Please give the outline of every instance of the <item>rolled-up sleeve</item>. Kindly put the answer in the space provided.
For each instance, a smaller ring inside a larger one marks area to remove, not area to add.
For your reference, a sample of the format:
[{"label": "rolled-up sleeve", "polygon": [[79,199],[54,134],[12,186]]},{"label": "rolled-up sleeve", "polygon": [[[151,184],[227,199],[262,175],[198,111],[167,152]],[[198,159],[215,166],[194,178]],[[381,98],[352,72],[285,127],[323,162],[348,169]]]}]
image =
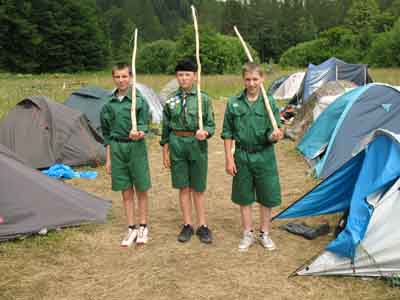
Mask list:
[{"label": "rolled-up sleeve", "polygon": [[215,131],[215,121],[213,108],[211,99],[207,97],[207,103],[206,101],[207,106],[206,107],[206,111],[204,123],[204,130],[208,132],[209,133],[208,138],[209,138],[214,135]]},{"label": "rolled-up sleeve", "polygon": [[233,131],[234,129],[233,124],[233,120],[232,115],[230,111],[230,107],[229,102],[228,103],[225,110],[224,117],[223,126],[221,134],[221,138],[224,139],[233,139]]},{"label": "rolled-up sleeve", "polygon": [[160,143],[161,147],[162,146],[169,143],[169,137],[171,132],[170,123],[170,115],[168,110],[168,106],[166,103],[163,109],[162,128],[162,133]]},{"label": "rolled-up sleeve", "polygon": [[144,98],[140,98],[141,103],[141,107],[137,109],[137,128],[139,131],[143,131],[144,133],[148,133],[149,129],[149,106],[145,99]]}]

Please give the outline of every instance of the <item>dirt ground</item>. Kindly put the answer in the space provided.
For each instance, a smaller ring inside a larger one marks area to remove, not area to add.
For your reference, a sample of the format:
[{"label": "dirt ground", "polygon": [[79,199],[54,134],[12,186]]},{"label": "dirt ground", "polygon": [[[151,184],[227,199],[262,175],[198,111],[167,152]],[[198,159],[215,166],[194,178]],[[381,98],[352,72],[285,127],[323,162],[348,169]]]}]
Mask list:
[{"label": "dirt ground", "polygon": [[[110,191],[110,180],[103,167],[98,168],[99,175],[96,180],[75,180],[71,182],[80,188],[112,201],[113,205],[108,222],[103,225],[93,225],[60,231],[44,238],[38,237],[0,245],[0,299],[88,299],[293,299],[400,299],[400,290],[390,287],[381,280],[363,280],[355,278],[331,277],[288,277],[291,273],[308,260],[320,252],[332,236],[327,236],[311,241],[289,234],[277,228],[282,222],[274,222],[272,235],[279,249],[273,252],[266,251],[258,245],[254,245],[248,252],[238,252],[237,247],[240,236],[239,209],[230,202],[231,178],[225,174],[223,144],[219,136],[225,103],[221,101],[215,103],[218,132],[209,144],[209,182],[206,201],[209,223],[216,241],[211,245],[200,244],[196,237],[186,244],[180,244],[175,240],[181,221],[176,191],[171,188],[169,171],[161,166],[161,149],[158,145],[158,138],[149,139],[149,150],[153,187],[150,193],[150,241],[146,246],[124,249],[119,246],[125,227],[120,195]],[[283,199],[281,210],[315,185],[316,181],[307,176],[307,166],[296,152],[291,141],[282,141],[277,148]],[[306,222],[321,222],[323,218],[315,218]],[[254,209],[255,221],[258,215]],[[336,218],[330,218],[332,225]]]}]

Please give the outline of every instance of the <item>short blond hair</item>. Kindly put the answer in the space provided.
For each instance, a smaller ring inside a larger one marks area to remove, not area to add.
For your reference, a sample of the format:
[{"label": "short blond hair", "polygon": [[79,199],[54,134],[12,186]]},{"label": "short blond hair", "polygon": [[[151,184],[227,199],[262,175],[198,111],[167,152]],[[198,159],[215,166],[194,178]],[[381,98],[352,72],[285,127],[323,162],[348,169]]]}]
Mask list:
[{"label": "short blond hair", "polygon": [[242,77],[244,77],[245,73],[250,72],[258,72],[261,77],[264,77],[265,73],[260,64],[252,62],[247,62],[249,63],[245,63],[242,67]]}]

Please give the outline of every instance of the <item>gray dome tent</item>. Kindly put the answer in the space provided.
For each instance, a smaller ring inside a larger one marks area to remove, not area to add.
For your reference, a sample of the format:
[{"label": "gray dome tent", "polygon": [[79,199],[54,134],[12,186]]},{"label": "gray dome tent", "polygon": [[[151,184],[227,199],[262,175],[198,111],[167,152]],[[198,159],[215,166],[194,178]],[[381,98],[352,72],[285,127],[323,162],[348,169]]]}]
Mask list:
[{"label": "gray dome tent", "polygon": [[[86,87],[83,87],[77,91],[73,92],[70,96],[64,103],[67,106],[78,110],[86,114],[93,128],[97,131],[98,135],[102,136],[100,120],[100,113],[103,106],[112,94],[112,91],[108,91],[94,86],[90,86]],[[161,122],[162,114],[162,107],[160,97],[150,88],[143,84],[137,83],[137,89],[145,99],[149,105],[152,122],[158,124]]]},{"label": "gray dome tent", "polygon": [[101,135],[101,128],[100,119],[99,115],[102,107],[105,104],[107,97],[111,95],[110,91],[98,87],[92,86],[81,87],[78,91],[74,91],[70,96],[64,103],[67,106],[85,113],[92,127],[96,130],[99,135]]},{"label": "gray dome tent", "polygon": [[5,117],[0,125],[0,143],[15,152],[33,168],[45,168],[57,163],[62,163],[72,166],[99,164],[105,160],[105,151],[103,145],[100,143],[102,140],[91,126],[83,113],[53,101],[45,97],[36,96],[27,98],[18,103]]},{"label": "gray dome tent", "polygon": [[43,229],[49,230],[69,226],[74,226],[85,223],[96,223],[105,222],[107,213],[112,203],[99,198],[82,191],[76,189],[71,186],[49,177],[36,170],[32,169],[16,159],[18,156],[7,148],[2,145],[0,145],[0,236],[0,242],[39,232]]}]

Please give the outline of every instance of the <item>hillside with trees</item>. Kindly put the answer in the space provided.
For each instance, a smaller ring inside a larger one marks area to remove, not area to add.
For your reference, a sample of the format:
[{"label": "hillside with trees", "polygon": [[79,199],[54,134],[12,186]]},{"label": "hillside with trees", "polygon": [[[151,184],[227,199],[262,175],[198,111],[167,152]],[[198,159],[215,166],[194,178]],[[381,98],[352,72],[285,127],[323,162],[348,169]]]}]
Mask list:
[{"label": "hillside with trees", "polygon": [[171,65],[178,58],[191,53],[190,31],[192,20],[190,8],[192,4],[197,8],[202,38],[202,58],[206,63],[205,71],[209,73],[224,73],[234,71],[244,58],[235,48],[233,25],[237,25],[242,34],[257,53],[261,62],[277,61],[286,66],[304,66],[310,62],[317,63],[332,55],[353,62],[363,62],[378,66],[399,66],[399,34],[400,0],[228,0],[224,1],[210,0],[92,0],[73,1],[69,0],[52,1],[46,0],[2,0],[0,4],[0,69],[13,72],[72,72],[84,70],[102,69],[114,61],[129,60],[132,46],[132,33],[135,27],[139,29],[139,70],[143,72],[163,73],[171,71]]}]

